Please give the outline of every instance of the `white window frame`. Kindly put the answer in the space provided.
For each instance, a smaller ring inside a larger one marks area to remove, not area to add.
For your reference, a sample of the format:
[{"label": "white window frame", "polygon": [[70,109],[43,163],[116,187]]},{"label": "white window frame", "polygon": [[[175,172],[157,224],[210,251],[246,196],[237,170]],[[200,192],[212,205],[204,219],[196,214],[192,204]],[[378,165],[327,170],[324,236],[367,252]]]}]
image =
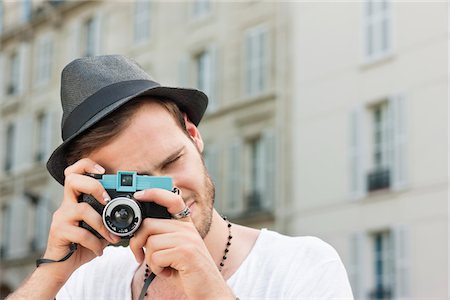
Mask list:
[{"label": "white window frame", "polygon": [[[363,19],[361,32],[362,38],[362,50],[363,64],[370,64],[385,58],[391,56],[393,52],[393,40],[394,42],[393,33],[393,16],[392,12],[393,0],[364,0],[362,7],[362,19]],[[386,44],[383,48],[383,40]],[[384,9],[381,5],[385,5]]]},{"label": "white window frame", "polygon": [[134,13],[133,26],[133,40],[136,45],[140,44],[147,41],[151,38],[151,20],[152,4],[149,0],[144,1],[140,0],[134,3],[134,10],[133,15]]},{"label": "white window frame", "polygon": [[270,79],[270,38],[269,29],[267,24],[261,24],[249,29],[245,32],[243,58],[244,56],[244,72],[243,76],[244,80],[243,85],[245,97],[253,97],[265,93],[269,89]]}]

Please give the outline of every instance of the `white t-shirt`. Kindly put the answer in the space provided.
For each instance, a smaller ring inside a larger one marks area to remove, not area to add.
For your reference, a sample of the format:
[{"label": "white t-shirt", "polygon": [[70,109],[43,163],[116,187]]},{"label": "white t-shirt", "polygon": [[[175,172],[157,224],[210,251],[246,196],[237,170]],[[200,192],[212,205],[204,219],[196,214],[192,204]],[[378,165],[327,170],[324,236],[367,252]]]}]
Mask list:
[{"label": "white t-shirt", "polygon": [[[241,299],[353,299],[352,293],[345,269],[336,251],[330,245],[315,237],[288,237],[266,229],[262,229],[252,250],[236,272],[226,281],[237,296]],[[139,266],[129,248],[119,247],[108,247],[102,256],[95,259],[76,270],[58,294],[56,299],[109,299],[131,299],[131,283],[135,272]]]}]

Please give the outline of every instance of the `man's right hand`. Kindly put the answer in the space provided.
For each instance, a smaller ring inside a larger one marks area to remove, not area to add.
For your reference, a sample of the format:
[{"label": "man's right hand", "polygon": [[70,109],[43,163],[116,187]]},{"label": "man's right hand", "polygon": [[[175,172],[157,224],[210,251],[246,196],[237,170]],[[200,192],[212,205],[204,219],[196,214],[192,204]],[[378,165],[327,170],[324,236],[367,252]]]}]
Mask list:
[{"label": "man's right hand", "polygon": [[[72,242],[78,244],[78,248],[68,260],[62,262],[45,263],[35,270],[22,286],[7,298],[8,300],[19,299],[54,299],[57,293],[76,269],[98,256],[102,255],[104,249],[108,243],[116,243],[120,241],[120,237],[110,234],[103,224],[102,217],[88,203],[79,203],[78,198],[82,193],[91,195],[104,206],[110,198],[102,185],[95,179],[82,174],[91,173],[102,174],[106,171],[93,161],[85,158],[66,168],[65,174],[64,197],[61,206],[54,212],[48,239],[47,247],[43,258],[58,261],[69,253],[69,247]],[[100,239],[86,229],[79,227],[79,221],[84,221],[105,238]]]},{"label": "man's right hand", "polygon": [[[90,194],[99,202],[105,205],[110,198],[104,188],[99,181],[83,174],[89,173],[102,174],[106,171],[93,161],[87,158],[84,158],[65,169],[64,197],[61,206],[54,212],[49,234],[47,248],[43,257],[48,259],[59,260],[69,252],[69,245],[72,243],[78,243],[78,249],[67,261],[58,263],[50,263],[53,275],[64,283],[76,269],[98,256],[102,255],[104,249],[108,243],[116,243],[120,241],[119,237],[114,235],[107,230],[102,221],[102,216],[87,203],[79,203],[78,199],[81,194]],[[84,221],[101,235],[104,239],[99,239],[92,233],[86,229],[79,227],[79,221]],[[44,264],[39,268],[46,268],[46,264]]]}]

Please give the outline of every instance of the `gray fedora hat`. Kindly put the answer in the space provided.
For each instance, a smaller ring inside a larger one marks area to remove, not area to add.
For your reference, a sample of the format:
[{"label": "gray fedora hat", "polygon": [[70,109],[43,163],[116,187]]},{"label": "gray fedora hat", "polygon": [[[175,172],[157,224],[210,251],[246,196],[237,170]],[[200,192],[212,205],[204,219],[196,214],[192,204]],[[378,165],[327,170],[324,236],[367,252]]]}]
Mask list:
[{"label": "gray fedora hat", "polygon": [[74,60],[63,69],[61,77],[61,101],[63,112],[61,126],[63,143],[53,152],[47,163],[48,172],[63,186],[65,180],[64,171],[68,165],[66,159],[66,151],[68,144],[77,137],[109,114],[136,97],[145,95],[157,98],[164,98],[173,101],[188,117],[195,125],[199,124],[207,107],[208,99],[204,93],[198,90],[172,87],[165,87],[156,82],[134,61],[124,56],[118,55],[104,55],[106,56],[87,57]]}]

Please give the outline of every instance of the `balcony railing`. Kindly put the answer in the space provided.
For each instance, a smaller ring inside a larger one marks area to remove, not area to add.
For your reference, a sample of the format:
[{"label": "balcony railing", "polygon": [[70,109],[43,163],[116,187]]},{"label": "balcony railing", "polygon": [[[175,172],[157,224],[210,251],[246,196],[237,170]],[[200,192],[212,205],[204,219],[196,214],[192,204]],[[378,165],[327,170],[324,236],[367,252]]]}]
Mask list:
[{"label": "balcony railing", "polygon": [[388,189],[390,186],[390,170],[386,169],[382,170],[376,170],[372,172],[368,173],[367,180],[368,192],[382,189]]}]

